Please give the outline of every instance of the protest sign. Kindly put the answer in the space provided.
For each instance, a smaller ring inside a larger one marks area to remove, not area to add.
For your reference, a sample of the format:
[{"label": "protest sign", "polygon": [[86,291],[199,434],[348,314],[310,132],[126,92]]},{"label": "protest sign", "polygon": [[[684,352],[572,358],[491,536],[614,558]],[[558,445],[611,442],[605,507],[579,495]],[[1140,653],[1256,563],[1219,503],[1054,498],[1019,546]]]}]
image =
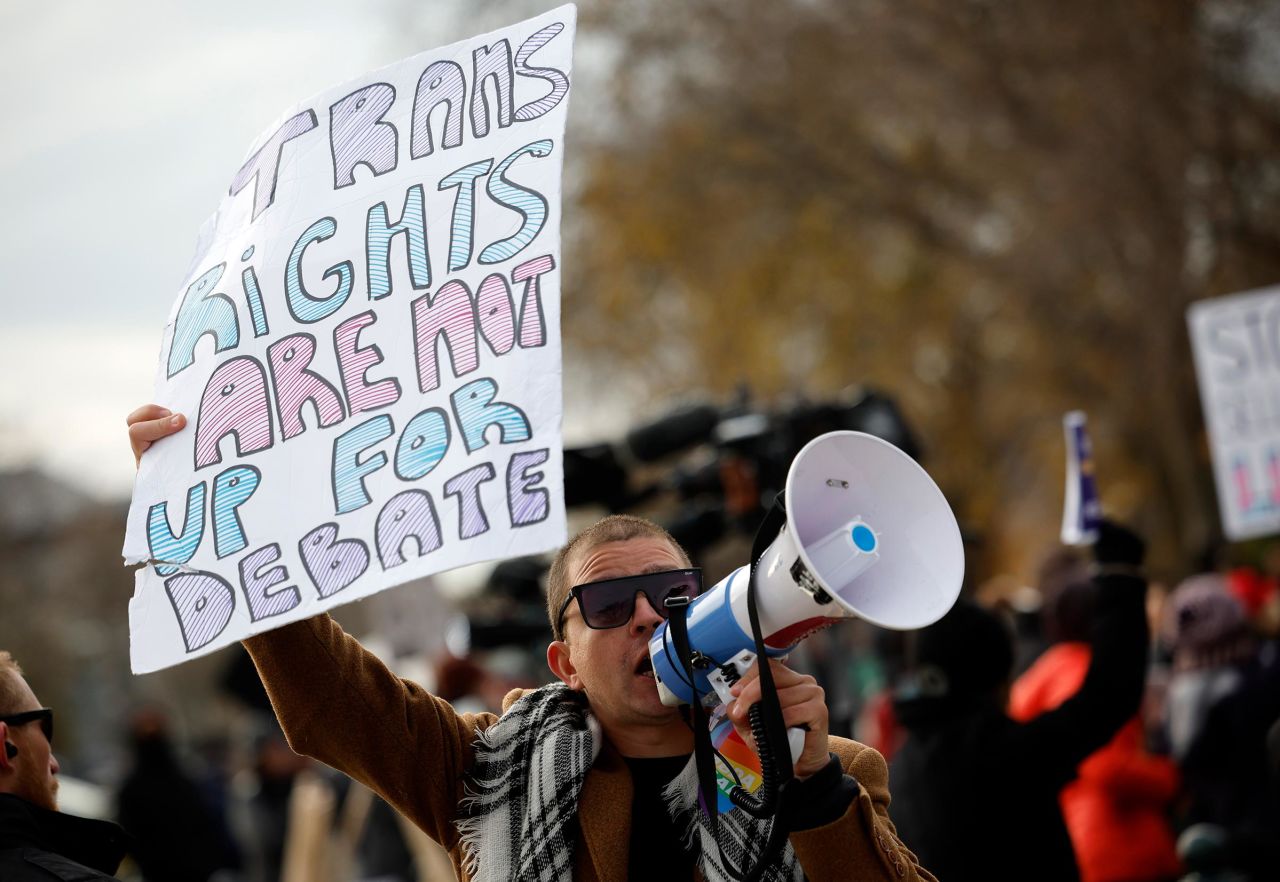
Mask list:
[{"label": "protest sign", "polygon": [[421,54],[343,85],[288,110],[256,141],[200,235],[197,253],[164,328],[154,400],[189,417],[183,432],[159,442],[142,457],[123,547],[127,563],[141,563],[129,611],[133,671],[150,672],[400,583],[459,565],[544,551],[564,541],[559,315],[561,171],[575,20],[571,4],[511,27]]},{"label": "protest sign", "polygon": [[1191,304],[1188,321],[1205,420],[1211,445],[1219,504],[1224,532],[1233,541],[1280,532],[1280,286]]}]

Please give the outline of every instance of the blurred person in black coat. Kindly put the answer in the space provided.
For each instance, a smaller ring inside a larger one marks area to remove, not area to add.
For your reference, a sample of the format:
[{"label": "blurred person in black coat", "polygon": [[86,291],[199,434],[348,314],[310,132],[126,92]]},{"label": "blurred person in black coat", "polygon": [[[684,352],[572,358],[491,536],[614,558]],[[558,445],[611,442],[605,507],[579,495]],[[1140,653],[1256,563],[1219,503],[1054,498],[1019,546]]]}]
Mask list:
[{"label": "blurred person in black coat", "polygon": [[180,766],[169,737],[166,716],[156,708],[146,708],[136,713],[131,721],[130,738],[134,765],[122,785],[118,798],[118,819],[137,841],[132,853],[147,882],[206,882],[217,870],[236,866],[236,858],[230,851],[225,825],[206,804],[196,784]]},{"label": "blurred person in black coat", "polygon": [[1137,536],[1115,525],[1104,524],[1095,550],[1097,594],[1090,669],[1080,690],[1057,708],[1026,723],[1015,723],[1004,710],[1014,658],[1010,629],[997,615],[963,599],[942,620],[915,635],[914,667],[898,691],[894,709],[909,734],[890,766],[894,819],[901,837],[915,848],[922,862],[946,882],[1020,880],[1075,882],[1080,877],[1057,797],[1062,787],[1075,776],[1077,764],[1104,744],[1137,712],[1142,696],[1148,648],[1148,627],[1144,606],[1146,582],[1140,571],[1144,548]]},{"label": "blurred person in black coat", "polygon": [[10,654],[0,650],[0,842],[0,879],[4,882],[48,882],[52,880],[74,880],[80,882],[112,879],[128,847],[127,837],[119,827],[108,822],[73,816],[57,811],[57,798],[59,765],[52,752],[53,718],[51,709],[42,707]]},{"label": "blurred person in black coat", "polygon": [[1172,656],[1166,718],[1171,752],[1182,768],[1185,790],[1185,844],[1196,860],[1215,862],[1245,880],[1280,880],[1280,781],[1268,741],[1280,721],[1280,641],[1267,637],[1265,615],[1251,619],[1248,606],[1229,579],[1217,573],[1205,573],[1185,579],[1171,594],[1164,610],[1161,635]]}]

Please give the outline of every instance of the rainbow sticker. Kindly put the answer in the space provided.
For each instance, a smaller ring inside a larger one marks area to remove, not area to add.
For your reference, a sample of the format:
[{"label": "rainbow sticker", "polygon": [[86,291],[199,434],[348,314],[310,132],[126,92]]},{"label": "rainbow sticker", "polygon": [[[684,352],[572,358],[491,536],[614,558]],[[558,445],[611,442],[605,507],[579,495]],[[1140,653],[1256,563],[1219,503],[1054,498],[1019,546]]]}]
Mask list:
[{"label": "rainbow sticker", "polygon": [[736,808],[729,798],[728,793],[736,785],[753,794],[759,789],[762,783],[762,774],[760,760],[756,754],[737,732],[721,705],[714,713],[710,722],[712,743],[718,753],[716,760],[716,783],[718,791],[718,804],[720,813],[727,813]]}]

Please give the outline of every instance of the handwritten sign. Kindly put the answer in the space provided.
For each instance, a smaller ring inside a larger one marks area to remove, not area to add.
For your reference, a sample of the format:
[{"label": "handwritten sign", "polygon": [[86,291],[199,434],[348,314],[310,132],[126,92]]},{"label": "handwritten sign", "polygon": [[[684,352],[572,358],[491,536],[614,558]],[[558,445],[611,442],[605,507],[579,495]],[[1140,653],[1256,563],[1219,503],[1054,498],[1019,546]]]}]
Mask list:
[{"label": "handwritten sign", "polygon": [[189,416],[188,428],[148,450],[137,477],[124,549],[126,563],[141,563],[130,608],[133,671],[153,671],[399,583],[464,564],[543,551],[564,542],[559,317],[561,171],[576,12],[572,4],[511,27],[407,59],[293,107],[257,140],[200,236],[197,253],[165,326],[154,400]]},{"label": "handwritten sign", "polygon": [[1203,409],[1209,433],[1223,530],[1229,539],[1240,540],[1280,532],[1280,286],[1194,303],[1187,313]]}]

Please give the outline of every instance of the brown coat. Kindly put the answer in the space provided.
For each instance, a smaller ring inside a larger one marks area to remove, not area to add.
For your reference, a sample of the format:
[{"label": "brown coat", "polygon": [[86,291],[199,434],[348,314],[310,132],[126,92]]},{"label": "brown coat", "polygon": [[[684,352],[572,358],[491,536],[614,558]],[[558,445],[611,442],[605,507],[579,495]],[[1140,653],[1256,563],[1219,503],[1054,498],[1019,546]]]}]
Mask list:
[{"label": "brown coat", "polygon": [[[494,714],[457,714],[448,703],[431,695],[415,683],[398,678],[325,614],[245,640],[292,749],[317,759],[369,786],[449,851],[459,878],[463,880],[461,840],[452,820],[463,789],[463,777],[472,764],[474,737],[498,719]],[[793,833],[789,838],[809,880],[935,880],[898,839],[888,815],[887,767],[881,754],[859,743],[832,737],[831,749],[839,756],[846,772],[861,782],[861,793],[842,817],[824,827]],[[625,879],[628,859],[632,783],[627,765],[607,742],[584,781],[578,816],[574,879],[613,882]],[[519,690],[507,696],[506,706],[519,697]]]}]

